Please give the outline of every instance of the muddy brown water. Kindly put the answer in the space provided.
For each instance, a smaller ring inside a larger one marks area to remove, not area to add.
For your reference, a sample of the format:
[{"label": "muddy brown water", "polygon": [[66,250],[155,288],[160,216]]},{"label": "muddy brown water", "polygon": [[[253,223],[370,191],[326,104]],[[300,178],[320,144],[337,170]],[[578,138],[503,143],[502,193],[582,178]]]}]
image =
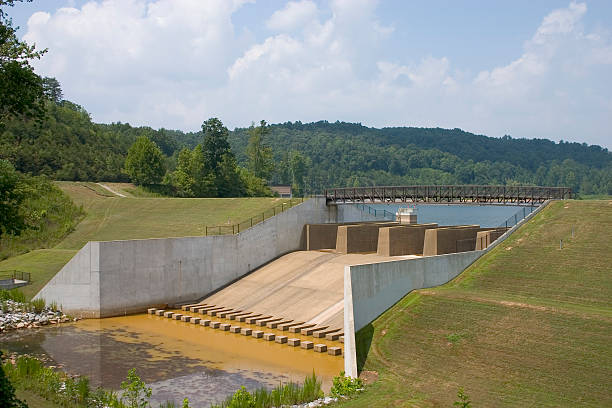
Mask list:
[{"label": "muddy brown water", "polygon": [[[9,352],[26,353],[42,357],[70,374],[87,375],[93,385],[118,390],[129,369],[136,368],[136,372],[153,390],[153,406],[165,401],[181,402],[186,396],[195,407],[208,407],[211,403],[220,401],[242,386],[251,390],[261,387],[271,388],[282,382],[300,382],[314,370],[323,383],[324,391],[329,391],[333,377],[343,369],[343,357],[337,357],[219,330],[151,315],[135,315],[123,317],[87,320],[51,327],[18,331],[0,335],[0,348]],[[282,333],[273,330],[230,321],[234,324],[268,332]],[[319,342],[315,339],[282,331],[283,335]],[[324,340],[320,342],[336,346],[341,344]]]}]

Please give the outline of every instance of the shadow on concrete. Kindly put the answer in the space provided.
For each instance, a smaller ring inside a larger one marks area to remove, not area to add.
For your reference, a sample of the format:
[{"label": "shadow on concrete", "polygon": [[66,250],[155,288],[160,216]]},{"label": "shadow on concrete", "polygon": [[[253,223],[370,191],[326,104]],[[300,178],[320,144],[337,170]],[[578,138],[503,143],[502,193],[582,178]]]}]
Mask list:
[{"label": "shadow on concrete", "polygon": [[371,323],[361,329],[357,332],[355,337],[356,343],[356,348],[357,366],[358,372],[361,372],[367,358],[371,345],[374,332],[374,328]]}]

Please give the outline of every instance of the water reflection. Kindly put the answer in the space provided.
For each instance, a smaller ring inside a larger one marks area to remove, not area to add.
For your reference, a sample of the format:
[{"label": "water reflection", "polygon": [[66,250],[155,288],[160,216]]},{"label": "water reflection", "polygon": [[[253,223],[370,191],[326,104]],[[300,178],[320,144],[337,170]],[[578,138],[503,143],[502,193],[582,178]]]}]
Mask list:
[{"label": "water reflection", "polygon": [[88,376],[94,386],[101,385],[107,388],[118,389],[130,369],[135,367],[139,376],[153,389],[154,402],[173,400],[179,402],[185,397],[189,398],[193,406],[207,406],[212,402],[221,400],[243,385],[250,389],[263,386],[272,387],[281,382],[300,381],[314,369],[324,382],[324,388],[329,389],[333,377],[342,369],[343,359],[274,343],[191,324],[147,315],[132,316],[95,320],[88,320],[55,327],[9,333],[2,336],[2,348],[12,352],[35,354],[48,360],[50,364],[59,365],[68,373]]}]

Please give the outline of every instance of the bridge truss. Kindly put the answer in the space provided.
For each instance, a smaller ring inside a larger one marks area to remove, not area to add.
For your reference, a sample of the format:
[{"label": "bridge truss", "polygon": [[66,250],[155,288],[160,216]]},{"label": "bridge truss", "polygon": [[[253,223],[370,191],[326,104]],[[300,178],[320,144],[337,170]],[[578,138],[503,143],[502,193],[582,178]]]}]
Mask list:
[{"label": "bridge truss", "polygon": [[513,186],[456,185],[422,185],[420,186],[387,186],[326,189],[325,196],[328,204],[349,203],[395,203],[399,202],[428,203],[495,203],[502,204],[506,203],[515,204],[539,204],[550,199],[570,199],[572,195],[572,189],[565,187]]}]

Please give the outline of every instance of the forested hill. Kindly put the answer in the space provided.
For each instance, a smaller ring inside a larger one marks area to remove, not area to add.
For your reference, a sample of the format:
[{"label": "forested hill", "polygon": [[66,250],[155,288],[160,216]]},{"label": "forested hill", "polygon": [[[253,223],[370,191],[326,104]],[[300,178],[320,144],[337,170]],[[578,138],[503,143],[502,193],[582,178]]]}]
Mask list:
[{"label": "forested hill", "polygon": [[[369,128],[359,124],[339,122],[333,123],[321,121],[313,123],[303,124],[299,122],[270,125],[273,131],[282,132],[287,131],[289,135],[296,132],[315,133],[326,133],[330,135],[342,134],[346,138],[361,139],[377,146],[415,147],[422,149],[434,149],[452,154],[464,160],[508,162],[535,171],[543,161],[571,159],[579,163],[598,168],[603,168],[611,163],[611,153],[600,146],[565,142],[556,143],[547,139],[517,139],[507,136],[500,138],[478,135],[458,129],[427,128],[405,127]],[[237,129],[237,133],[245,130]]]},{"label": "forested hill", "polygon": [[[543,140],[514,139],[509,137],[495,138],[472,134],[458,129],[402,128],[369,128],[359,124],[321,121],[314,123],[286,123],[267,126],[263,141],[272,151],[274,167],[269,181],[275,184],[293,184],[305,193],[317,193],[327,187],[346,186],[473,183],[478,184],[528,184],[570,187],[585,194],[612,194],[612,154],[599,146]],[[11,161],[17,170],[35,175],[42,174],[60,180],[129,181],[123,170],[128,149],[139,136],[145,135],[157,144],[165,156],[168,171],[174,171],[179,151],[184,147],[193,147],[203,141],[203,133],[130,126],[122,123],[96,124],[82,107],[68,101],[57,104],[49,104],[43,124],[17,120],[9,122],[0,131],[0,157]],[[249,138],[248,129],[237,129],[229,133],[229,141],[240,165],[248,168],[247,147]]]},{"label": "forested hill", "polygon": [[[565,185],[585,194],[612,194],[612,153],[598,146],[563,142],[557,143],[544,139],[515,139],[508,136],[496,138],[472,134],[459,129],[421,128],[369,128],[359,124],[321,122],[305,124],[289,122],[270,126],[266,141],[273,150],[277,166],[273,181],[279,183],[291,183],[290,167],[297,151],[307,162],[306,190],[318,191],[329,186],[345,186],[472,183],[477,184],[529,184],[555,186]],[[247,129],[236,129],[230,136],[230,141],[240,163],[246,161],[245,151],[248,140]]]}]

